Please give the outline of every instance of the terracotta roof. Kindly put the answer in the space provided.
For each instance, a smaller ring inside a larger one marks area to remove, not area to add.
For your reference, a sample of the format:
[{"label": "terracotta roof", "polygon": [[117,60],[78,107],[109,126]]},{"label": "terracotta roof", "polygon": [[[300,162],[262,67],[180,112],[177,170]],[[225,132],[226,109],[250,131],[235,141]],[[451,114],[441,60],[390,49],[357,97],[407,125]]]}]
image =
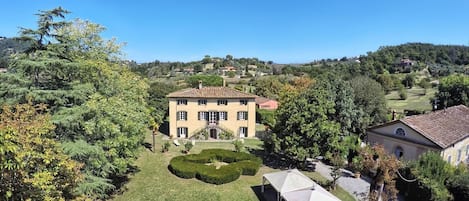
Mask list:
[{"label": "terracotta roof", "polygon": [[166,96],[169,98],[256,98],[257,96],[252,94],[246,93],[233,89],[226,87],[203,87],[200,89],[196,88],[192,88],[184,89],[171,93]]},{"label": "terracotta roof", "polygon": [[264,97],[262,97],[259,96],[255,98],[255,100],[256,104],[260,104],[265,103],[269,101],[274,101],[276,100],[272,100]]},{"label": "terracotta roof", "polygon": [[469,137],[469,108],[463,105],[458,105],[460,106],[455,106],[442,110],[420,115],[409,116],[399,120],[400,121],[410,127],[438,145],[443,148],[445,148],[468,137]]}]

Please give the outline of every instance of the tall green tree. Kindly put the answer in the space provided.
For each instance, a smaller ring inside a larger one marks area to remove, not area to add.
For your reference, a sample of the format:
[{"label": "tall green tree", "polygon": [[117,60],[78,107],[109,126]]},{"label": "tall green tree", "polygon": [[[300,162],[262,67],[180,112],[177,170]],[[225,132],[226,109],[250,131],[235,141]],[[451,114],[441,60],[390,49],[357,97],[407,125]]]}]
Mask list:
[{"label": "tall green tree", "polygon": [[448,107],[462,104],[468,106],[469,106],[469,76],[460,74],[455,74],[442,78],[438,87],[438,91],[436,95],[437,102],[438,104],[438,108],[441,109],[445,107]]},{"label": "tall green tree", "polygon": [[381,123],[386,121],[386,102],[383,88],[379,83],[372,79],[367,77],[360,76],[354,78],[349,81],[350,85],[353,89],[354,93],[354,101],[357,106],[363,111],[366,117],[363,121],[366,125],[371,125]]},{"label": "tall green tree", "polygon": [[[63,18],[67,11],[59,8],[51,11],[41,11],[37,30],[22,32],[22,39],[33,38],[37,46],[24,53],[16,55],[13,60],[11,73],[0,74],[0,80],[7,82],[0,84],[0,93],[5,95],[0,99],[2,103],[13,102],[23,102],[30,98],[34,103],[47,103],[50,110],[55,128],[55,138],[64,143],[63,151],[73,159],[80,162],[84,165],[81,169],[84,174],[84,178],[74,190],[93,199],[103,199],[115,188],[113,184],[118,179],[125,176],[131,168],[131,164],[137,155],[151,119],[147,106],[148,86],[146,81],[130,71],[126,64],[119,59],[121,44],[116,44],[115,40],[104,40],[99,34],[105,29],[99,25],[87,21],[77,20],[71,22],[59,21],[55,18]],[[56,21],[59,26],[52,26]],[[12,86],[17,88],[10,90]]]},{"label": "tall green tree", "polygon": [[339,139],[340,129],[340,124],[328,118],[335,113],[334,102],[329,99],[330,95],[328,90],[319,85],[308,89],[297,95],[290,96],[280,103],[280,106],[277,112],[277,123],[273,130],[274,134],[271,141],[274,147],[274,151],[285,155],[293,159],[301,161],[306,157],[322,155],[331,156],[332,152],[337,148]]}]

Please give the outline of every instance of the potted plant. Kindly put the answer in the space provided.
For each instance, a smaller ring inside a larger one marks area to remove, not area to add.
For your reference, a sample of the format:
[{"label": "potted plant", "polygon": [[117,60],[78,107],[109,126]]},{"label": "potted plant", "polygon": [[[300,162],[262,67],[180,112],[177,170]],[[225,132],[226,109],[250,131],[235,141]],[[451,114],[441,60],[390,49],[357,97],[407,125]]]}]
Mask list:
[{"label": "potted plant", "polygon": [[363,158],[359,155],[357,156],[355,156],[352,160],[351,169],[354,174],[355,178],[360,178],[361,174],[360,173],[363,169],[364,167],[363,162]]},{"label": "potted plant", "polygon": [[193,147],[193,144],[191,142],[187,142],[184,144],[185,148],[184,152],[187,154],[188,154]]}]

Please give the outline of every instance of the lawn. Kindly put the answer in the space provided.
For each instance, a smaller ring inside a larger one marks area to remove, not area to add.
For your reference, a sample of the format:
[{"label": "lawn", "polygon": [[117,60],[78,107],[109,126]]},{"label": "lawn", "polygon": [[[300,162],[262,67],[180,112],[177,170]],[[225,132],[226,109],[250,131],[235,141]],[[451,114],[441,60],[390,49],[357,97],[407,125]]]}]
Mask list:
[{"label": "lawn", "polygon": [[[113,196],[111,200],[119,201],[158,200],[184,201],[201,200],[207,201],[211,200],[232,201],[260,200],[256,194],[260,188],[263,174],[271,172],[280,171],[266,166],[262,166],[256,176],[241,176],[241,178],[233,182],[227,184],[219,185],[208,184],[196,179],[182,179],[172,174],[167,168],[171,158],[181,154],[182,147],[176,147],[172,145],[167,153],[161,153],[161,136],[157,136],[156,152],[154,153],[147,149],[145,149],[135,163],[138,170],[135,174],[131,175],[128,182],[123,186],[123,193]],[[202,149],[213,148],[233,149],[234,147],[231,143],[225,142],[197,142],[190,153],[199,153]],[[348,193],[339,188],[332,193],[344,201],[355,200]],[[254,139],[245,139],[246,146],[256,149],[261,149],[261,141]],[[317,180],[325,180],[317,173],[308,171],[307,175]],[[147,136],[146,142],[151,142],[151,136]]]},{"label": "lawn", "polygon": [[394,109],[398,112],[402,113],[405,109],[412,110],[419,110],[432,111],[432,105],[430,104],[430,100],[434,95],[437,90],[436,88],[428,88],[426,94],[424,94],[424,89],[419,87],[414,87],[410,89],[407,89],[407,93],[408,97],[406,100],[400,100],[399,96],[397,91],[392,91],[390,94],[386,95],[387,104],[388,108]]}]

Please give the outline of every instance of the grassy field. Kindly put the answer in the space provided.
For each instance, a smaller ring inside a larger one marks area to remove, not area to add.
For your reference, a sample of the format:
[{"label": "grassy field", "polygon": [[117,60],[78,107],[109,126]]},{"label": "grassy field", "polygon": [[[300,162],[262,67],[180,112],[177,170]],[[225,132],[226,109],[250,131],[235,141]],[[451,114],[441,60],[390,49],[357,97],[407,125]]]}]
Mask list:
[{"label": "grassy field", "polygon": [[424,95],[424,89],[419,87],[414,87],[410,89],[407,89],[407,93],[408,97],[406,100],[400,100],[399,95],[397,91],[392,91],[390,94],[386,95],[387,107],[395,110],[402,113],[404,109],[415,110],[424,110],[428,111],[432,110],[432,105],[430,104],[430,100],[434,95],[437,90],[436,88],[431,88],[426,90],[428,91]]},{"label": "grassy field", "polygon": [[[220,185],[214,185],[205,183],[196,179],[182,179],[172,174],[168,169],[168,165],[171,158],[181,154],[182,147],[171,146],[169,152],[165,153],[161,153],[161,136],[157,136],[156,154],[147,149],[143,151],[141,155],[135,163],[138,169],[136,173],[130,176],[129,182],[123,186],[123,193],[113,196],[110,200],[119,201],[159,200],[178,201],[190,201],[194,200],[215,201],[235,201],[262,200],[262,195],[258,192],[262,183],[262,175],[265,173],[280,171],[266,166],[262,166],[256,176],[241,176],[241,178],[231,183]],[[233,149],[233,144],[226,142],[197,142],[190,153],[199,153],[202,149],[215,148]],[[355,199],[352,196],[340,188],[331,193],[345,201],[351,201]],[[261,149],[261,141],[253,139],[247,139],[245,142],[246,146],[257,149]],[[307,175],[317,180],[325,180],[317,173],[308,171]],[[151,136],[148,135],[147,142],[151,142]]]}]

